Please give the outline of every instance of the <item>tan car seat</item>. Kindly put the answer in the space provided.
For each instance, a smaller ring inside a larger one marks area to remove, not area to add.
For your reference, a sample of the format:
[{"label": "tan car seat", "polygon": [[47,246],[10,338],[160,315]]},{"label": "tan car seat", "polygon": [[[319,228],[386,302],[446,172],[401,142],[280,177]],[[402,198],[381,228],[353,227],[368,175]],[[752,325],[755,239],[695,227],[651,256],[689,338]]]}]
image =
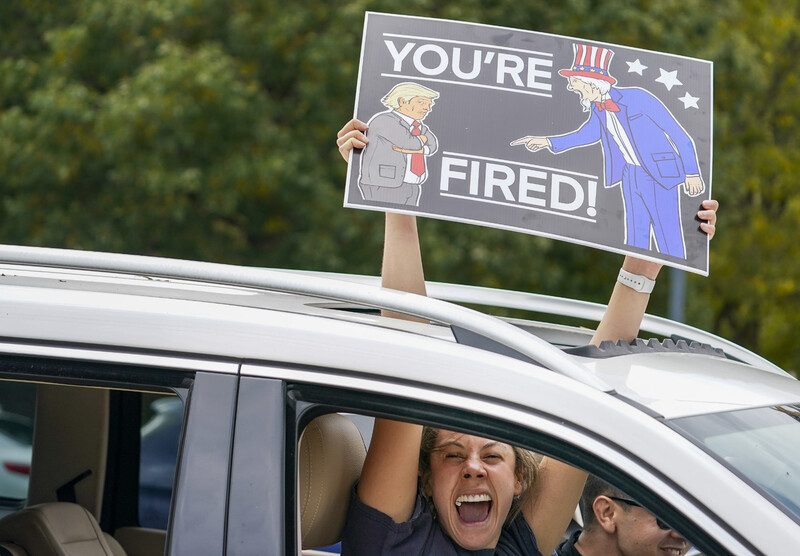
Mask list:
[{"label": "tan car seat", "polygon": [[347,417],[337,414],[328,414],[315,418],[303,431],[299,445],[299,497],[302,543],[303,550],[333,545],[340,540],[344,526],[353,486],[359,477],[366,454],[364,442],[356,425]]},{"label": "tan car seat", "polygon": [[120,552],[112,549],[94,517],[89,511],[79,505],[65,502],[49,502],[28,507],[8,515],[0,520],[0,542],[11,543],[24,549],[29,555],[42,556],[118,556]]}]

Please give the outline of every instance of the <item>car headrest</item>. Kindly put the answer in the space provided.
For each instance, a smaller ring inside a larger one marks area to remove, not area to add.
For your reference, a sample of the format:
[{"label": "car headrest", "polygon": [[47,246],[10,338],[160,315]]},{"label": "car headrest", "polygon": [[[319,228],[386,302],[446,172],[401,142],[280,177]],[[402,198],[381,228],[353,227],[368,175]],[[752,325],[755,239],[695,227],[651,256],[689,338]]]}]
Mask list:
[{"label": "car headrest", "polygon": [[303,549],[328,546],[339,541],[343,531],[353,486],[359,477],[366,454],[365,446],[359,430],[351,420],[340,414],[327,414],[314,419],[303,431],[299,444],[299,493],[302,545]]},{"label": "car headrest", "polygon": [[53,502],[31,506],[8,515],[0,520],[0,541],[13,543],[23,548],[31,555],[66,556],[110,556],[114,554],[105,539],[104,535],[92,514],[80,505],[64,502]]}]

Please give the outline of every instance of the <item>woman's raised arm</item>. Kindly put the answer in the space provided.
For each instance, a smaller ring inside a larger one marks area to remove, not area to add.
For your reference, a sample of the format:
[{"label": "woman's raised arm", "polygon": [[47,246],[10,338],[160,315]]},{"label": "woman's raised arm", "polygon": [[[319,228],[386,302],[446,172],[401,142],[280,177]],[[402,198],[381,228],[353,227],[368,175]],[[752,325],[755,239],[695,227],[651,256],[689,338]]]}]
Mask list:
[{"label": "woman's raised arm", "polygon": [[[389,516],[397,523],[405,522],[410,518],[416,500],[420,444],[423,426],[378,418],[375,423],[369,449],[357,488],[359,499],[365,504]],[[382,286],[401,291],[425,295],[425,283],[415,217],[409,215],[385,213],[384,246],[382,268]],[[364,132],[368,127],[362,122],[353,118],[337,133],[337,145],[343,158],[348,161],[350,151],[354,148],[362,148],[369,142]],[[400,318],[412,318],[396,313],[384,312],[385,316]]]},{"label": "woman's raised arm", "polygon": [[[397,523],[406,522],[411,515],[416,500],[420,442],[423,426],[383,419],[376,419],[370,446],[357,489],[358,496],[363,503],[388,515]],[[383,287],[425,295],[425,285],[415,217],[409,215],[386,213],[382,279]],[[395,313],[384,313],[399,318],[411,318]]]},{"label": "woman's raised arm", "polygon": [[[560,541],[580,498],[586,477],[586,473],[557,460],[544,458],[541,465],[539,476],[534,492],[523,512],[534,533],[543,554],[549,554]],[[630,343],[637,337],[650,297],[650,293],[641,293],[621,283],[616,282],[607,309],[590,343],[597,345],[604,340],[616,341],[622,339]],[[622,270],[654,280],[663,265],[629,256],[623,261]],[[702,202],[702,210],[697,213],[701,221],[700,228],[711,238],[715,235],[718,203],[715,199]]]}]

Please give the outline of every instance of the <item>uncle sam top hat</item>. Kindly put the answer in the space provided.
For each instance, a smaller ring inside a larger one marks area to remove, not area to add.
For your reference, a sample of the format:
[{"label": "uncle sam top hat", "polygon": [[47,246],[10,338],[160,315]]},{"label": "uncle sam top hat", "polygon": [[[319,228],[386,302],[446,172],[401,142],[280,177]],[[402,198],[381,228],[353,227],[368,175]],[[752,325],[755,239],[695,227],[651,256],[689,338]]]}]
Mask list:
[{"label": "uncle sam top hat", "polygon": [[614,52],[607,48],[580,44],[573,44],[574,56],[574,61],[571,68],[559,70],[559,74],[565,77],[576,76],[581,76],[599,79],[609,82],[613,85],[616,84],[616,79],[612,77],[608,71]]}]

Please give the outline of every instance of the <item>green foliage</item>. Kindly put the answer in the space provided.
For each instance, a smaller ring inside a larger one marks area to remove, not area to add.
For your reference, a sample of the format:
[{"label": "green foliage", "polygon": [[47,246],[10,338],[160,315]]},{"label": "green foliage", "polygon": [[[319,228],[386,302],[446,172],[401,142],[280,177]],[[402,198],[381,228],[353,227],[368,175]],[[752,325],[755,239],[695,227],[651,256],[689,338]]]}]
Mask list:
[{"label": "green foliage", "polygon": [[[800,256],[797,233],[800,210],[796,184],[800,169],[798,72],[793,58],[800,48],[797,24],[800,0],[733,0],[721,3],[704,0],[568,0],[522,4],[509,0],[409,0],[401,6],[382,0],[356,0],[340,5],[314,0],[286,3],[264,0],[7,0],[0,3],[0,242],[142,253],[257,265],[378,273],[382,238],[382,214],[341,209],[345,168],[334,146],[335,133],[352,113],[364,11],[373,10],[480,22],[561,34],[714,60],[715,64],[714,196],[722,202],[719,233],[712,245],[711,278],[689,277],[688,321],[744,344],[787,368],[800,369],[800,353],[792,333],[799,323]],[[420,223],[428,278],[541,292],[605,302],[620,256],[520,234],[430,220]],[[667,288],[660,286],[650,310],[665,313]]]}]

